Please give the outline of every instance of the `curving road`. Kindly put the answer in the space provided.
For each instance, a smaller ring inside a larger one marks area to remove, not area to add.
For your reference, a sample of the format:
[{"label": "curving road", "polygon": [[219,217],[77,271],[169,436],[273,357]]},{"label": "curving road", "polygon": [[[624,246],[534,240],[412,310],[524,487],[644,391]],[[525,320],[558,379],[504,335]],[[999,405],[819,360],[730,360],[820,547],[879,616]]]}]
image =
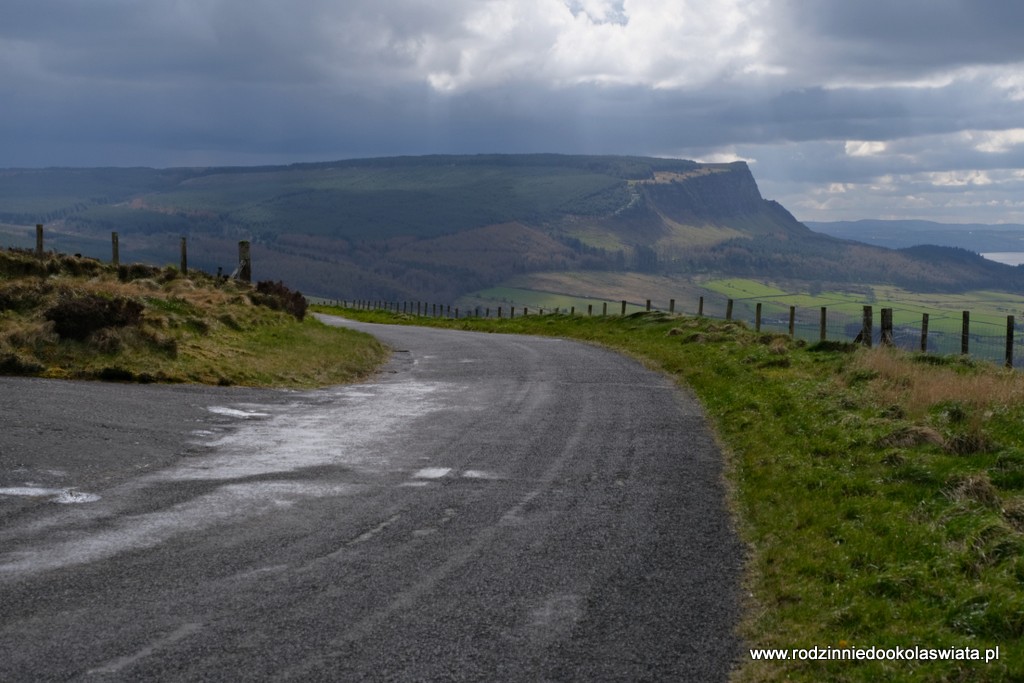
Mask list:
[{"label": "curving road", "polygon": [[720,456],[696,403],[664,378],[617,354],[586,345],[551,339],[360,324],[324,317],[328,322],[370,331],[395,349],[393,359],[373,382],[309,392],[74,383],[0,378],[0,680],[665,681],[724,681],[741,645],[732,631],[738,618],[741,551],[724,504]]}]

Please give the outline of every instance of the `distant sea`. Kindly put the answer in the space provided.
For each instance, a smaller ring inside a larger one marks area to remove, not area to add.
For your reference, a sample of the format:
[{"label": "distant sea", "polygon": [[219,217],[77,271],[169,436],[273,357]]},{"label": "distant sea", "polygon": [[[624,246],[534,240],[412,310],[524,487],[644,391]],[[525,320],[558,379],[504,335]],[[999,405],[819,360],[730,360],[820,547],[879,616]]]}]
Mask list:
[{"label": "distant sea", "polygon": [[987,259],[1001,263],[1016,266],[1024,263],[1024,252],[992,252],[988,253],[981,253],[980,255]]}]

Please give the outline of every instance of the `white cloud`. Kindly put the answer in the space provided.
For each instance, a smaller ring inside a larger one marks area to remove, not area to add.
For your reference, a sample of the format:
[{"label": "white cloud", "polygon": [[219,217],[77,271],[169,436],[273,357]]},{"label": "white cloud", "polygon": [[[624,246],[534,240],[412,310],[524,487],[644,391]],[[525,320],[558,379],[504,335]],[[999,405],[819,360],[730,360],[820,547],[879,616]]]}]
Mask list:
[{"label": "white cloud", "polygon": [[694,0],[666,3],[655,0],[626,0],[620,5],[599,0],[566,4],[561,0],[490,0],[476,6],[460,20],[461,33],[447,42],[457,56],[436,61],[430,53],[421,53],[420,66],[427,71],[423,76],[435,89],[451,92],[512,82],[532,82],[555,88],[588,83],[644,86],[657,89],[690,88],[743,74],[766,75],[781,73],[780,68],[763,60],[764,31],[761,27],[768,0],[724,0],[713,4]]},{"label": "white cloud", "polygon": [[949,187],[980,186],[991,185],[993,181],[987,172],[978,170],[967,170],[963,171],[955,171],[933,172],[925,173],[920,176],[924,178],[933,185],[941,187]]},{"label": "white cloud", "polygon": [[735,149],[724,149],[700,155],[694,155],[692,160],[704,163],[731,163],[741,161],[749,165],[753,165],[757,163],[756,159],[752,157],[739,155]]},{"label": "white cloud", "polygon": [[999,131],[968,131],[968,138],[974,142],[974,148],[979,151],[987,153],[1004,153],[1019,145],[1024,144],[1024,127]]},{"label": "white cloud", "polygon": [[845,146],[845,153],[850,156],[859,157],[873,156],[878,155],[886,151],[887,147],[886,142],[876,141],[846,141]]}]

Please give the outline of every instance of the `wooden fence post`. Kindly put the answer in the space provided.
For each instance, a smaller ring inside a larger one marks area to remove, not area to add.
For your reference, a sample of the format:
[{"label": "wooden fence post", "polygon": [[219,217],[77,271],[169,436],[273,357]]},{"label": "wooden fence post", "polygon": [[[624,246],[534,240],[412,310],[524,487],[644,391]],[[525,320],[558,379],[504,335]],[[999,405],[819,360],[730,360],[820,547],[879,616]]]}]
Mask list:
[{"label": "wooden fence post", "polygon": [[894,341],[893,336],[893,312],[891,308],[883,308],[881,311],[881,322],[880,343],[884,346],[892,346]]},{"label": "wooden fence post", "polygon": [[587,317],[592,316],[593,312],[593,306],[592,304],[588,304],[587,315],[589,316]]},{"label": "wooden fence post", "polygon": [[760,333],[762,318],[762,303],[757,303],[755,310],[755,331]]},{"label": "wooden fence post", "polygon": [[626,310],[627,304],[626,300],[622,300],[621,303],[621,315],[624,316],[626,315]]},{"label": "wooden fence post", "polygon": [[791,338],[795,337],[795,306],[789,306],[789,320],[788,331]]},{"label": "wooden fence post", "polygon": [[675,299],[673,298],[674,299],[670,299],[669,312],[670,314],[675,312]]},{"label": "wooden fence post", "polygon": [[603,316],[607,316],[607,309],[608,305],[607,302],[603,302],[602,315]]},{"label": "wooden fence post", "polygon": [[251,246],[249,241],[244,240],[239,242],[239,256],[238,279],[247,283],[251,282],[252,273],[251,270]]},{"label": "wooden fence post", "polygon": [[725,317],[726,321],[731,321],[733,313],[733,306],[734,302],[733,299],[728,299],[727,302],[726,313]]},{"label": "wooden fence post", "polygon": [[703,316],[704,301],[704,297],[702,295],[700,298],[699,296],[698,312],[698,316],[701,317]]},{"label": "wooden fence post", "polygon": [[186,276],[188,271],[187,252],[187,244],[186,237],[182,236],[181,239],[181,258],[180,269],[182,276]]},{"label": "wooden fence post", "polygon": [[44,250],[44,235],[43,224],[36,224],[36,249],[35,253],[38,258],[42,258]]},{"label": "wooden fence post", "polygon": [[515,317],[515,307],[513,306],[514,307],[510,307],[510,319],[514,319]]},{"label": "wooden fence post", "polygon": [[859,335],[861,343],[869,348],[872,346],[873,326],[873,316],[872,307],[868,305],[863,306],[862,329],[860,335]]},{"label": "wooden fence post", "polygon": [[1007,315],[1006,338],[1005,363],[1006,368],[1013,368],[1013,353],[1014,331],[1014,315]]},{"label": "wooden fence post", "polygon": [[962,324],[961,347],[961,354],[966,356],[969,352],[969,318],[970,316],[969,311],[962,311]]},{"label": "wooden fence post", "polygon": [[827,307],[820,307],[819,334],[819,340],[823,342],[827,340]]},{"label": "wooden fence post", "polygon": [[929,321],[929,313],[923,313],[922,316],[921,337],[920,344],[920,349],[922,353],[927,352],[928,329]]},{"label": "wooden fence post", "polygon": [[119,256],[119,237],[118,232],[111,232],[112,246],[112,263],[115,268],[119,267],[120,263]]},{"label": "wooden fence post", "polygon": [[646,311],[649,312],[651,311],[651,301],[652,300],[648,299],[646,301]]}]

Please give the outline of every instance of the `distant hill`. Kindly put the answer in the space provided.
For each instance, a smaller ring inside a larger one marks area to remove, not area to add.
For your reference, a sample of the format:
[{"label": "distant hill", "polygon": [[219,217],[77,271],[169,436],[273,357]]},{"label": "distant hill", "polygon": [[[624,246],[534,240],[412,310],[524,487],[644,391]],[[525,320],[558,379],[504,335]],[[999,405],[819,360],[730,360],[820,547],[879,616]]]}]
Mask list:
[{"label": "distant hill", "polygon": [[994,252],[1024,252],[1024,224],[953,224],[919,220],[859,220],[855,221],[821,222],[804,222],[812,231],[845,239],[896,249],[928,244],[933,245],[962,248],[981,253]]},{"label": "distant hill", "polygon": [[452,299],[524,272],[571,270],[627,270],[682,273],[718,272],[830,282],[882,282],[944,290],[981,286],[1024,287],[1016,269],[970,260],[955,252],[901,253],[853,243],[812,232],[775,201],[764,200],[746,163],[708,164],[685,160],[638,157],[535,154],[401,157],[262,167],[154,169],[0,169],[0,241],[29,247],[34,223],[46,223],[51,247],[108,260],[111,231],[120,233],[122,259],[176,264],[180,236],[188,236],[190,265],[213,272],[219,266],[231,271],[239,238],[253,241],[254,278],[281,280],[305,293],[338,298],[368,297]]}]

